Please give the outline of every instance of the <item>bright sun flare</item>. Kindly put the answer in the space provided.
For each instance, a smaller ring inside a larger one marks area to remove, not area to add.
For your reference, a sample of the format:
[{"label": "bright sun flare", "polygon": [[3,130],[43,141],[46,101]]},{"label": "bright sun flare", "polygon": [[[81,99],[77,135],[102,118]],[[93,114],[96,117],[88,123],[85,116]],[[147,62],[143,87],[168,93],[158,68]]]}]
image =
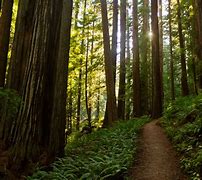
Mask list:
[{"label": "bright sun flare", "polygon": [[148,32],[148,35],[151,40],[153,35],[153,34],[150,30],[150,32]]}]

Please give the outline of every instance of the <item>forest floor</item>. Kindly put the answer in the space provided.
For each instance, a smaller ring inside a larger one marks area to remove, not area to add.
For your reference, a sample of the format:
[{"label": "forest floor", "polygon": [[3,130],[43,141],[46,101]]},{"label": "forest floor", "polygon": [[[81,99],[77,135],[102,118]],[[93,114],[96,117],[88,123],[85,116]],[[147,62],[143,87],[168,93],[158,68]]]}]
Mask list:
[{"label": "forest floor", "polygon": [[179,163],[179,157],[178,157],[169,140],[166,136],[163,130],[159,125],[159,121],[155,120],[145,125],[142,130],[142,133],[139,140],[139,148],[136,161],[135,162],[131,172],[132,179],[137,180],[186,180],[188,179],[181,171]]}]

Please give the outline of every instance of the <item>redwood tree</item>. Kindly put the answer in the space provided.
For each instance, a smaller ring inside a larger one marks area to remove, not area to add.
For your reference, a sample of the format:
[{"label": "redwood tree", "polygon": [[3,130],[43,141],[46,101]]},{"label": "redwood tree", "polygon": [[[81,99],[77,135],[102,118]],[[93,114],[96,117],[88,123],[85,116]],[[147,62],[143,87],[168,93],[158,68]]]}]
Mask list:
[{"label": "redwood tree", "polygon": [[169,0],[168,8],[170,9],[168,11],[169,15],[169,33],[170,49],[170,77],[171,93],[171,99],[174,100],[175,100],[175,94],[174,79],[174,68],[173,55],[173,51],[172,47],[173,49],[172,34],[172,26],[171,22],[172,22],[171,5],[171,0]]},{"label": "redwood tree", "polygon": [[136,117],[140,116],[141,114],[141,98],[140,81],[140,77],[139,60],[139,49],[138,32],[138,11],[137,6],[138,8],[138,2],[137,0],[133,0],[133,116]]},{"label": "redwood tree", "polygon": [[180,47],[180,52],[181,68],[181,81],[182,95],[185,96],[189,95],[189,89],[187,79],[187,74],[186,63],[185,48],[184,35],[183,37],[182,27],[181,10],[181,5],[179,0],[177,0],[178,9],[177,10],[178,26],[179,39]]},{"label": "redwood tree", "polygon": [[[85,43],[84,39],[85,33],[85,24],[86,24],[85,20],[86,16],[86,12],[87,0],[84,0],[84,5],[83,18],[82,33],[82,37],[80,50],[80,54],[82,55],[79,61],[79,73],[78,84],[78,88],[77,105],[77,120],[76,129],[79,130],[80,126],[81,107],[81,103],[82,87],[82,75],[83,77],[82,67],[85,48],[85,44],[83,43]],[[75,29],[77,29],[77,23],[75,23]],[[78,18],[78,14],[76,13],[77,18]]]},{"label": "redwood tree", "polygon": [[126,61],[126,94],[125,98],[126,104],[125,120],[130,119],[132,110],[131,108],[132,100],[131,96],[132,90],[131,83],[132,85],[132,76],[131,59],[131,49],[130,45],[131,33],[131,21],[130,8],[130,4],[127,0],[127,22],[126,26],[127,30],[126,43],[127,54]]},{"label": "redwood tree", "polygon": [[152,0],[151,3],[151,11],[152,29],[152,68],[153,72],[152,79],[152,117],[153,119],[158,118],[162,116],[162,89],[161,84],[162,86],[161,80],[162,80],[160,76],[160,66],[159,47],[159,33],[158,14],[157,16],[158,10],[158,1],[156,0]]},{"label": "redwood tree", "polygon": [[199,88],[202,89],[202,50],[201,52],[202,46],[202,1],[200,0],[194,0],[194,6],[196,21],[196,28],[197,38],[196,43],[197,49],[198,65],[198,69],[197,67],[198,73],[197,73],[198,75]]},{"label": "redwood tree", "polygon": [[117,40],[118,24],[118,0],[113,0],[113,25],[112,40],[112,46],[111,50],[112,56],[113,69],[115,82],[116,82],[116,69],[117,53]]},{"label": "redwood tree", "polygon": [[111,58],[110,44],[109,31],[108,24],[107,5],[106,0],[100,0],[101,4],[102,22],[103,34],[104,50],[105,68],[106,83],[107,93],[107,101],[108,101],[106,110],[107,108],[108,122],[105,124],[107,125],[111,125],[116,119],[117,121],[117,109],[116,104],[115,89],[113,71],[112,56]]},{"label": "redwood tree", "polygon": [[[7,63],[7,57],[9,45],[10,34],[11,22],[12,18],[12,14],[13,0],[4,0],[3,3],[2,16],[1,14],[0,21],[0,87],[4,87],[5,83],[5,79]],[[0,10],[1,8],[1,3],[0,5]]]},{"label": "redwood tree", "polygon": [[2,4],[2,0],[0,0],[0,11],[1,13]]},{"label": "redwood tree", "polygon": [[[23,0],[19,2],[19,6],[14,43],[8,86],[18,91],[22,98],[23,103],[20,106],[18,115],[14,120],[11,127],[6,126],[10,131],[4,139],[7,143],[7,146],[11,148],[12,160],[17,166],[14,168],[18,168],[23,165],[24,166],[31,161],[38,161],[41,155],[45,156],[47,160],[63,154],[65,142],[66,101],[66,93],[68,58],[68,53],[70,37],[70,31],[72,7],[72,0],[65,1],[65,0],[38,0],[27,3],[27,0]],[[1,125],[7,123],[5,118],[5,123],[1,123]]]},{"label": "redwood tree", "polygon": [[[163,14],[162,7],[162,0],[158,0],[158,4],[159,18],[159,49],[160,47],[159,51],[160,65],[160,71],[161,83],[163,83],[163,16],[162,12]],[[162,90],[162,102],[164,98],[163,88],[163,84],[161,84]]]},{"label": "redwood tree", "polygon": [[[118,24],[118,0],[113,0],[113,22],[112,39],[112,45],[111,49],[112,63],[113,68],[112,71],[113,69],[114,83],[114,87],[116,83],[116,67],[117,61],[116,63],[117,59],[117,40]],[[104,118],[103,127],[107,125],[108,119],[108,113],[107,115],[108,109],[108,100],[106,103],[106,109]],[[115,90],[115,87],[114,88]]]},{"label": "redwood tree", "polygon": [[149,78],[149,66],[148,68],[149,60],[149,55],[148,57],[149,51],[150,41],[148,36],[149,30],[149,2],[148,0],[144,0],[143,3],[143,9],[144,7],[143,16],[143,21],[142,34],[143,34],[141,39],[142,39],[140,47],[141,59],[142,59],[141,70],[141,110],[143,114],[148,114],[149,104],[149,82],[148,84]]},{"label": "redwood tree", "polygon": [[118,118],[124,120],[125,118],[125,87],[126,69],[125,56],[126,42],[125,44],[126,38],[126,0],[121,0],[120,18],[120,22],[121,38],[121,42],[120,63],[120,69],[119,86],[118,103]]}]

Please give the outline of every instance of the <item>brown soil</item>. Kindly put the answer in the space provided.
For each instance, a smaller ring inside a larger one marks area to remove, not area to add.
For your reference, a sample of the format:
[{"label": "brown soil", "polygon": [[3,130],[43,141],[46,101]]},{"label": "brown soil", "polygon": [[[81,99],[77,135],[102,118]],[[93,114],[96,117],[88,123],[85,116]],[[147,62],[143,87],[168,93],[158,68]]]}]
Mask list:
[{"label": "brown soil", "polygon": [[147,124],[143,127],[142,134],[140,138],[140,147],[139,152],[137,155],[137,159],[135,163],[134,168],[132,168],[132,178],[130,179],[137,180],[186,180],[188,179],[181,171],[179,164],[179,159],[171,144],[165,134],[163,130],[158,124],[158,120],[153,121]]}]

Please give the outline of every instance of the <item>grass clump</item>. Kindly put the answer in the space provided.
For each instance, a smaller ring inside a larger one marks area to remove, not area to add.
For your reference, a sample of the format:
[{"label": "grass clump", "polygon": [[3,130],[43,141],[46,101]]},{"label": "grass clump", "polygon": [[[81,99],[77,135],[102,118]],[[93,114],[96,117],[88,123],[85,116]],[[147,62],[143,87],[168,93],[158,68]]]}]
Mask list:
[{"label": "grass clump", "polygon": [[26,178],[29,180],[38,179],[44,180],[51,179],[63,180],[66,179],[70,180],[87,179],[89,180],[117,178],[123,177],[126,175],[128,168],[132,165],[134,156],[136,149],[135,143],[137,138],[137,134],[140,129],[149,119],[146,117],[123,122],[117,123],[113,128],[107,129],[102,129],[91,134],[81,137],[77,139],[73,142],[68,145],[66,149],[66,157],[59,159],[52,164],[53,171],[47,172],[39,170],[30,177]]},{"label": "grass clump", "polygon": [[168,135],[173,142],[178,152],[182,155],[181,160],[181,166],[190,177],[190,179],[197,180],[202,179],[202,95],[197,96],[192,96],[180,98],[175,101],[169,105],[164,113],[164,117],[162,123],[165,128]]}]

